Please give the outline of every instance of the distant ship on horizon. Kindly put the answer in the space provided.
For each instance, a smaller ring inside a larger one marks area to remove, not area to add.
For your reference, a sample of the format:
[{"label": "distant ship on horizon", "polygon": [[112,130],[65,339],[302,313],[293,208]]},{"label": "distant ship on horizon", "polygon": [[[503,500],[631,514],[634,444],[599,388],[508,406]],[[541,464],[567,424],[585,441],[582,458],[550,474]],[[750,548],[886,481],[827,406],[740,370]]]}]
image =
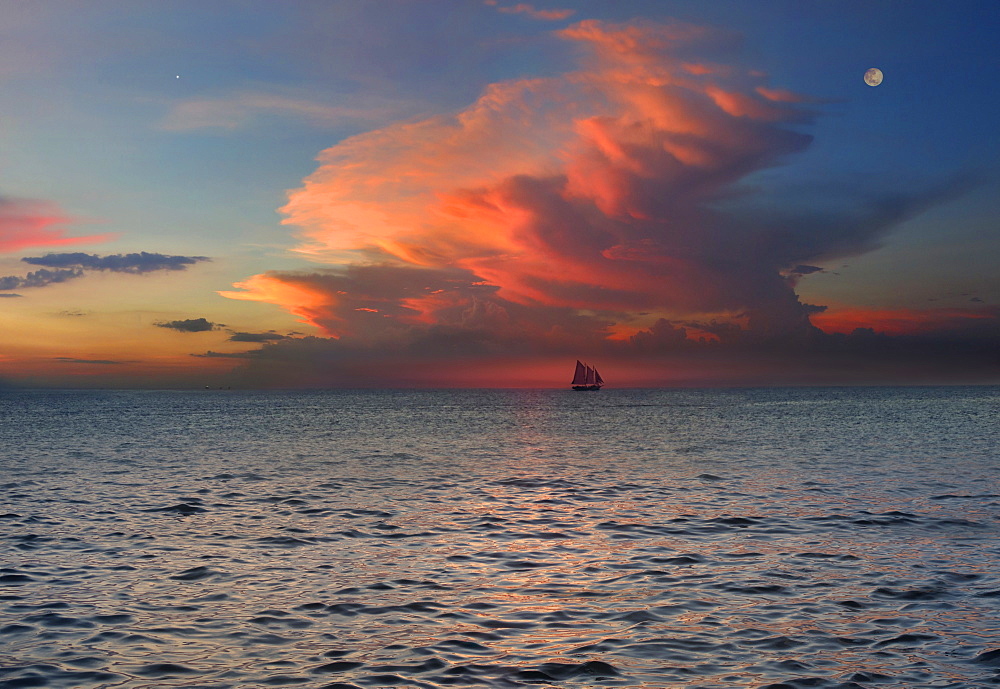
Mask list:
[{"label": "distant ship on horizon", "polygon": [[605,383],[596,368],[584,364],[577,359],[574,377],[571,384],[573,390],[580,391],[593,391],[600,390]]}]

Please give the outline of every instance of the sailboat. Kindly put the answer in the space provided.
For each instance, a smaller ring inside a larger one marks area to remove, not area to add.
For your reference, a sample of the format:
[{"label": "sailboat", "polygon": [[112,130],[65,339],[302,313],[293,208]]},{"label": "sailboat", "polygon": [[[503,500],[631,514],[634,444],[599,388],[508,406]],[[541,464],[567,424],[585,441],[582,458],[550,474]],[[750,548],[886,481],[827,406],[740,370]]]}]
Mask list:
[{"label": "sailboat", "polygon": [[574,377],[572,383],[572,389],[578,391],[594,391],[599,390],[604,385],[604,381],[596,369],[577,360]]}]

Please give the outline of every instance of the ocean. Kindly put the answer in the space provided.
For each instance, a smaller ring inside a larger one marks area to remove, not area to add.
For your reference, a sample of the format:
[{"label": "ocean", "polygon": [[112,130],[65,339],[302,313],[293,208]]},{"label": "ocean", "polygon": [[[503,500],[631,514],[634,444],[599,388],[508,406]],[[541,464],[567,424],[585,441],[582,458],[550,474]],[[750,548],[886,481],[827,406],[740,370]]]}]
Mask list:
[{"label": "ocean", "polygon": [[864,387],[774,389],[326,391],[0,391],[0,687],[240,688],[245,687],[400,687],[897,688],[998,686],[1000,676],[1000,387]]}]

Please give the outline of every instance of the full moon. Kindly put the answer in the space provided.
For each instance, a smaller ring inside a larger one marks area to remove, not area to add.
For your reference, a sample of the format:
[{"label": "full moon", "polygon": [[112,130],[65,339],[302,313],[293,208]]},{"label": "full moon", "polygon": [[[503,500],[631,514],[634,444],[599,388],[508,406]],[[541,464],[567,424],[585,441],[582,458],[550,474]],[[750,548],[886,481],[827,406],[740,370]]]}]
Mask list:
[{"label": "full moon", "polygon": [[864,81],[870,86],[877,86],[883,81],[883,74],[881,70],[877,68],[869,68],[864,74]]}]

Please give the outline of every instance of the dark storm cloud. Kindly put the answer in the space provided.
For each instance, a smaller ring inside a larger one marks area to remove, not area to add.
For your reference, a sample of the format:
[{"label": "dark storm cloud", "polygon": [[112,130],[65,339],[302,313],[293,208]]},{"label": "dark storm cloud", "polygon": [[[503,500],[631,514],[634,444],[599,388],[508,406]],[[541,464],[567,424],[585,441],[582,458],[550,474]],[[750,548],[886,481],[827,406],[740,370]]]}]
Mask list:
[{"label": "dark storm cloud", "polygon": [[1000,379],[1000,310],[995,308],[983,312],[980,316],[954,320],[950,323],[942,323],[932,330],[913,334],[887,334],[871,328],[857,328],[849,334],[833,333],[820,339],[810,353],[836,361],[857,362],[859,367],[883,365],[903,370],[906,374],[898,377],[909,382],[934,382],[995,383]]},{"label": "dark storm cloud", "polygon": [[213,323],[202,317],[194,319],[178,320],[166,322],[160,322],[153,324],[158,327],[176,330],[180,332],[205,332],[214,330],[218,328],[220,324]]},{"label": "dark storm cloud", "polygon": [[657,352],[665,350],[689,349],[695,346],[695,342],[689,339],[687,329],[666,319],[660,319],[647,330],[641,331],[630,337],[629,344],[639,353]]},{"label": "dark storm cloud", "polygon": [[29,264],[57,268],[71,268],[138,274],[164,270],[183,270],[198,262],[211,260],[207,257],[199,256],[178,256],[144,252],[102,256],[76,252],[72,253],[54,253],[39,257],[27,257],[20,260]]},{"label": "dark storm cloud", "polygon": [[995,309],[980,316],[958,317],[917,335],[890,335],[864,327],[847,334],[828,334],[813,327],[801,338],[753,339],[737,324],[729,322],[672,322],[665,319],[625,340],[593,339],[583,345],[574,339],[547,338],[527,330],[513,330],[498,347],[495,330],[477,327],[473,319],[464,324],[416,323],[375,345],[361,338],[345,336],[340,338],[302,337],[263,343],[259,349],[235,353],[209,351],[193,357],[230,359],[237,364],[231,375],[232,384],[253,387],[328,387],[490,385],[507,382],[535,357],[548,361],[571,361],[578,356],[603,362],[601,370],[649,365],[648,373],[632,378],[631,385],[671,384],[691,370],[702,384],[801,384],[922,382],[931,383],[1000,381],[1000,358],[996,345],[1000,338],[1000,311]]},{"label": "dark storm cloud", "polygon": [[228,340],[234,342],[263,343],[287,339],[288,336],[272,331],[261,333],[239,332],[234,332]]}]

